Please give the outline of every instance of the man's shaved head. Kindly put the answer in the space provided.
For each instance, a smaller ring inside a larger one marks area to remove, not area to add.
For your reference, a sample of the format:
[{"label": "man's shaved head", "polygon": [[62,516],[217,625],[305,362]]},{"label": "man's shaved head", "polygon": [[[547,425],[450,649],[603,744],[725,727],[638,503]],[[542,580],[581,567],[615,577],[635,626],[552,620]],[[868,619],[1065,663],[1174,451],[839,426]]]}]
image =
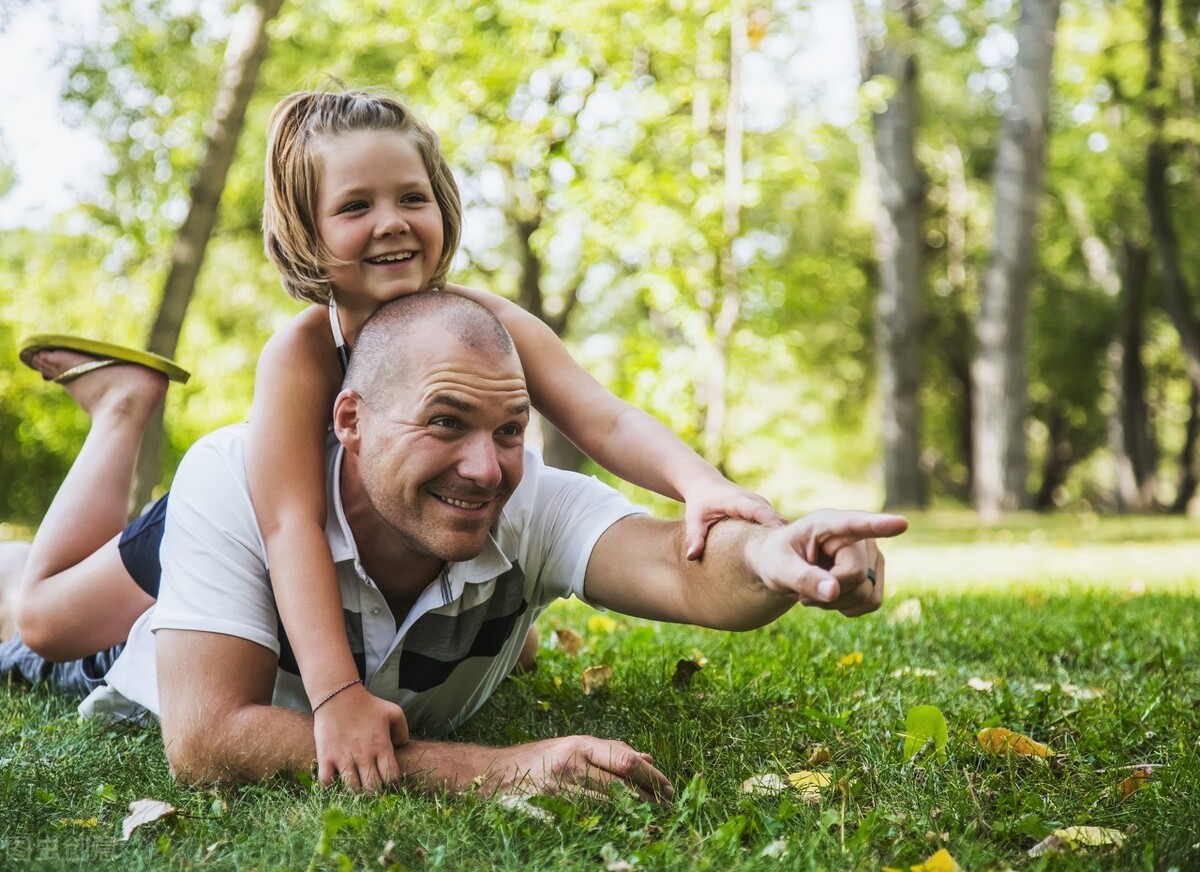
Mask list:
[{"label": "man's shaved head", "polygon": [[467,347],[506,356],[514,353],[514,344],[506,329],[488,309],[469,299],[445,291],[428,291],[401,297],[382,306],[363,326],[355,343],[343,388],[357,392],[369,404],[387,395],[388,386],[407,383],[411,372],[410,361],[406,351],[409,337],[438,327]]}]

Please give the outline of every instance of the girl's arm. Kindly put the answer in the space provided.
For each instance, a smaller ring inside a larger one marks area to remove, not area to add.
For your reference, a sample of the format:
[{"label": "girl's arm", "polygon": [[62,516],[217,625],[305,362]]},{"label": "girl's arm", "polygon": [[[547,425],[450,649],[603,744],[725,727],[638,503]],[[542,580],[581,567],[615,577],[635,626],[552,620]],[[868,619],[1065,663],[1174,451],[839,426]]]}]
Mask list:
[{"label": "girl's arm", "polygon": [[723,517],[735,517],[770,525],[783,524],[783,519],[763,498],[728,481],[658,419],[611,394],[572,358],[559,338],[543,322],[514,303],[496,295],[452,284],[446,289],[483,304],[499,318],[514,339],[524,370],[532,403],[547,420],[598,464],[625,480],[686,504],[686,554],[691,560],[701,556],[708,528]]},{"label": "girl's arm", "polygon": [[[247,472],[253,504],[266,547],[272,583],[280,616],[294,652],[310,702],[314,707],[335,690],[359,677],[346,637],[341,596],[332,557],[325,534],[327,511],[325,464],[326,437],[333,402],[341,386],[341,373],[324,308],[316,305],[298,315],[267,342],[259,360],[247,444]],[[392,739],[407,740],[407,728],[400,708],[370,695],[361,685],[353,685],[322,705],[315,718],[320,779],[326,784],[339,774],[354,787],[394,780],[397,772]]]}]

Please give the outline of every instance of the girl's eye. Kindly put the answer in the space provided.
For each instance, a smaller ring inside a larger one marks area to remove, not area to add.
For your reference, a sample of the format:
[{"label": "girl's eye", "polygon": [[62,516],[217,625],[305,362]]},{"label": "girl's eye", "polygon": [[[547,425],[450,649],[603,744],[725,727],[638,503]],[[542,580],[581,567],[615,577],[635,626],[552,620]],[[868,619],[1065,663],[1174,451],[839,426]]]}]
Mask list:
[{"label": "girl's eye", "polygon": [[413,193],[405,196],[402,200],[403,203],[413,205],[419,205],[427,202],[427,198],[422,194]]},{"label": "girl's eye", "polygon": [[368,207],[364,201],[355,201],[342,207],[340,211],[344,213],[348,212],[360,211]]}]

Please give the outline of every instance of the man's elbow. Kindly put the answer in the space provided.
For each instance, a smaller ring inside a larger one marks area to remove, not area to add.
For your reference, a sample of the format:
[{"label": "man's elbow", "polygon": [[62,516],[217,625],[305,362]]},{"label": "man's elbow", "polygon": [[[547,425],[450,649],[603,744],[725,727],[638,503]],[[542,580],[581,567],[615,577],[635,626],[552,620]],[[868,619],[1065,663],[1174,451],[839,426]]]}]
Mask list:
[{"label": "man's elbow", "polygon": [[203,730],[181,731],[168,731],[164,729],[164,750],[172,777],[181,784],[188,785],[215,784],[229,784],[239,781],[221,752],[219,743],[213,741],[212,734]]}]

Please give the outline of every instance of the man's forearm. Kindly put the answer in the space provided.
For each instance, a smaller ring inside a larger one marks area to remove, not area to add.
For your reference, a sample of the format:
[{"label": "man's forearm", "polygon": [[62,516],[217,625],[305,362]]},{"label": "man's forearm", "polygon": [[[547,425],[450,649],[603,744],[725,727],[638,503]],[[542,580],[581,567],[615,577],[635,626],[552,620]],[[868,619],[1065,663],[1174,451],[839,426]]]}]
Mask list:
[{"label": "man's forearm", "polygon": [[688,622],[723,630],[750,630],[772,622],[797,603],[795,596],[769,589],[763,582],[749,558],[750,554],[769,533],[769,529],[749,522],[728,519],[718,523],[710,530],[704,555],[701,561],[682,564],[680,571],[694,576],[689,582],[691,606],[698,614]]},{"label": "man's forearm", "polygon": [[251,705],[217,718],[192,722],[193,728],[187,731],[175,729],[169,718],[164,718],[163,729],[165,750],[173,772],[180,780],[189,783],[241,783],[258,781],[280,772],[294,773],[311,770],[316,760],[312,716],[278,706]]}]

